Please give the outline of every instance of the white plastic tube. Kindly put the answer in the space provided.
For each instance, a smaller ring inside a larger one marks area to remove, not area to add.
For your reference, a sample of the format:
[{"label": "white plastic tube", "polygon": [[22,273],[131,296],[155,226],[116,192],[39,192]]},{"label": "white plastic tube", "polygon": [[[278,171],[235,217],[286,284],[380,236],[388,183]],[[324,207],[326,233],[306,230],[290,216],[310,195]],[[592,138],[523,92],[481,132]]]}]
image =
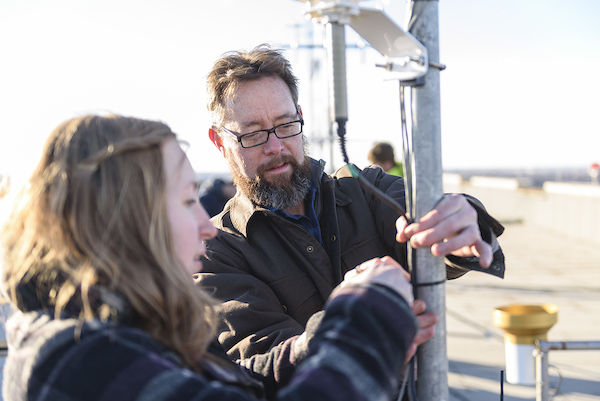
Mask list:
[{"label": "white plastic tube", "polygon": [[535,345],[531,344],[516,344],[509,341],[505,341],[505,352],[506,374],[506,379],[508,383],[522,385],[530,385],[532,386],[536,384],[535,369],[535,359],[533,353],[535,349]]}]

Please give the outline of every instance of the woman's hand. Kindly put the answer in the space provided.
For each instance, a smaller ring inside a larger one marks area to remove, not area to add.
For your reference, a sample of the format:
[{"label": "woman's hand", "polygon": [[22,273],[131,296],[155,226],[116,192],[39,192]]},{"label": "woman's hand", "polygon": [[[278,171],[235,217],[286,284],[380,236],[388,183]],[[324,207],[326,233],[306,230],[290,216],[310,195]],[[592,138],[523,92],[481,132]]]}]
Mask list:
[{"label": "woman's hand", "polygon": [[367,283],[377,283],[388,287],[399,293],[406,301],[411,306],[413,301],[412,287],[410,283],[410,275],[402,267],[399,263],[389,256],[381,258],[375,258],[365,262],[345,274],[344,280],[340,285]]}]

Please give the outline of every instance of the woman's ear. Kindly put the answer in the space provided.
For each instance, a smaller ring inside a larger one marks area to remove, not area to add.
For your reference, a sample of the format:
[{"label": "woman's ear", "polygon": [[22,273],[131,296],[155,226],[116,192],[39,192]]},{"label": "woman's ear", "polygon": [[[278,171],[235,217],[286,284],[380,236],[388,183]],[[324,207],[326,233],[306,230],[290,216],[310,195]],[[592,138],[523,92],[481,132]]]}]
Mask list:
[{"label": "woman's ear", "polygon": [[222,139],[216,130],[215,130],[212,126],[208,131],[209,138],[211,141],[215,146],[222,154],[225,158],[225,155],[223,143]]}]

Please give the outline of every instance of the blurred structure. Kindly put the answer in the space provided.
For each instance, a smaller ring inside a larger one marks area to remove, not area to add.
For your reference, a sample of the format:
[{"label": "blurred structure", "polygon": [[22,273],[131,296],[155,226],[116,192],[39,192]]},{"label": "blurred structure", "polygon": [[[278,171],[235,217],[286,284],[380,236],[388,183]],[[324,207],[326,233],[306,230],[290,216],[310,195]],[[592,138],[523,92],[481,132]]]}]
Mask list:
[{"label": "blurred structure", "polygon": [[589,174],[592,181],[592,184],[594,184],[598,185],[598,178],[600,169],[600,165],[597,163],[592,163],[592,164],[589,169]]}]

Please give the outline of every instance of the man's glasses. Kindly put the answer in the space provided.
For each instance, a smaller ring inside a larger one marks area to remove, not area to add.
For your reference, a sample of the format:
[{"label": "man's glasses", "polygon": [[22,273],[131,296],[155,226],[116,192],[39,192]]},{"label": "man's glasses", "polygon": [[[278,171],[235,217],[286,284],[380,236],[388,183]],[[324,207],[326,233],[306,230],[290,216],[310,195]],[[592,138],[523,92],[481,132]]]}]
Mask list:
[{"label": "man's glasses", "polygon": [[255,131],[245,134],[234,133],[226,128],[220,127],[223,130],[236,138],[243,148],[252,148],[263,144],[267,142],[271,133],[274,133],[279,139],[283,139],[299,135],[302,131],[304,123],[303,119],[293,121],[279,125],[267,130],[263,130]]}]

